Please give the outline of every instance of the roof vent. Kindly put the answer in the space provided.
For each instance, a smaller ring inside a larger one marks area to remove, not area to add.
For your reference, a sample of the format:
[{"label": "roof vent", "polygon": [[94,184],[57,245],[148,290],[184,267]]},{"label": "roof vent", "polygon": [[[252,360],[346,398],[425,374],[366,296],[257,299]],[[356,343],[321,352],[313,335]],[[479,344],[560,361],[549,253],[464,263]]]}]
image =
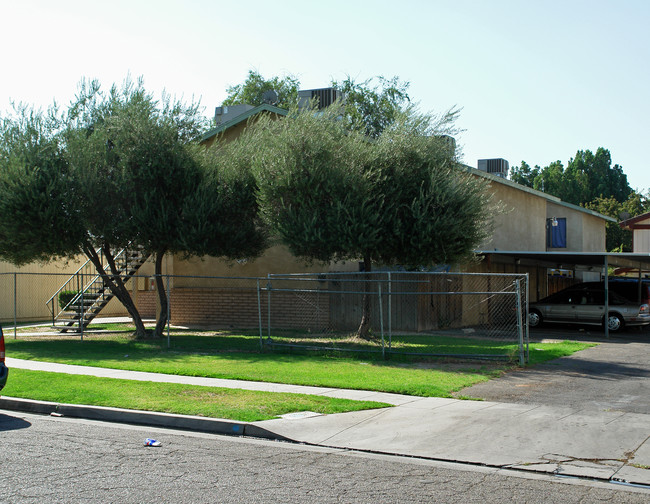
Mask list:
[{"label": "roof vent", "polygon": [[478,170],[498,176],[502,178],[507,178],[509,169],[509,165],[508,161],[502,158],[497,158],[493,159],[478,159]]}]

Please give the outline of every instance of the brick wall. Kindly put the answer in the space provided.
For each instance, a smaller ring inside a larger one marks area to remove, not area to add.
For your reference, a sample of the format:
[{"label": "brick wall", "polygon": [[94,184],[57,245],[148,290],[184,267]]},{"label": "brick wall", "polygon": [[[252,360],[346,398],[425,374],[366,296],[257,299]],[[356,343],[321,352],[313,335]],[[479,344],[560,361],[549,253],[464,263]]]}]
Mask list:
[{"label": "brick wall", "polygon": [[[259,327],[258,296],[256,288],[177,288],[171,290],[171,323],[177,325],[223,328],[255,328]],[[329,296],[305,293],[298,296],[294,293],[280,292],[273,292],[271,302],[272,309],[271,324],[273,328],[295,328],[317,330],[325,329],[329,322]],[[263,327],[267,327],[268,319],[268,292],[262,291],[260,295]]]},{"label": "brick wall", "polygon": [[153,290],[148,291],[142,291],[138,292],[137,297],[137,307],[143,319],[155,319],[156,315],[157,299],[157,292]]}]

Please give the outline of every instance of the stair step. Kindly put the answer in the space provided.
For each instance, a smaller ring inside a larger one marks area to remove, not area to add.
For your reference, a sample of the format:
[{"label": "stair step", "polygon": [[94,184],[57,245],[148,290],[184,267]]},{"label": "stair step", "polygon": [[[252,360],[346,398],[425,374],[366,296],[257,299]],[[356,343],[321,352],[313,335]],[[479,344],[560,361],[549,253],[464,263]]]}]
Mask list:
[{"label": "stair step", "polygon": [[78,307],[85,306],[85,307],[93,305],[96,301],[93,299],[87,299],[85,297],[83,303],[79,301],[79,302],[72,303],[66,308],[73,309],[77,309]]}]

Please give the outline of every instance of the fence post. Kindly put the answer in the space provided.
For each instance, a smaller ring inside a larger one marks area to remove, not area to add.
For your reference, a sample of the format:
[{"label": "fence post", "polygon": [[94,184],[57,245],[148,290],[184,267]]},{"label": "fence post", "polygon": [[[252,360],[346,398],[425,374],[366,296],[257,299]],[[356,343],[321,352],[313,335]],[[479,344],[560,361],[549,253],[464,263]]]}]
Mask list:
[{"label": "fence post", "polygon": [[267,282],[267,339],[271,340],[271,290],[272,290],[270,278],[270,273]]},{"label": "fence post", "polygon": [[525,358],[524,341],[522,323],[522,311],[521,294],[521,290],[520,279],[516,279],[515,282],[516,307],[517,317],[517,326],[519,345],[519,363],[521,366],[525,366]]},{"label": "fence post", "polygon": [[385,358],[385,350],[384,329],[383,318],[382,299],[382,295],[381,284],[379,281],[378,286],[378,295],[379,311],[380,327],[382,347],[382,358],[386,359]]},{"label": "fence post", "polygon": [[170,283],[170,277],[168,273],[166,276],[167,283],[166,281],[167,301],[167,348],[170,349],[171,347],[170,335],[171,315],[171,306]]},{"label": "fence post", "polygon": [[526,360],[528,363],[530,359],[529,352],[529,324],[528,320],[530,288],[529,275],[527,272],[525,275],[526,286],[525,310],[524,315],[525,333],[524,335],[526,344]]},{"label": "fence post", "polygon": [[388,343],[389,351],[392,347],[392,286],[391,273],[389,270],[388,275],[388,307],[387,305],[388,311],[388,327],[389,345]]},{"label": "fence post", "polygon": [[256,282],[257,286],[257,293],[258,315],[259,334],[260,338],[260,351],[263,351],[263,328],[262,324],[261,301],[261,293],[260,282],[259,277]]},{"label": "fence post", "polygon": [[14,339],[17,339],[17,274],[18,273],[14,272]]},{"label": "fence post", "polygon": [[84,317],[85,315],[84,310],[85,306],[84,301],[84,283],[83,272],[81,275],[81,285],[79,290],[81,294],[80,303],[81,301],[80,310],[80,317],[79,321],[80,335],[80,340],[83,341],[84,327]]}]

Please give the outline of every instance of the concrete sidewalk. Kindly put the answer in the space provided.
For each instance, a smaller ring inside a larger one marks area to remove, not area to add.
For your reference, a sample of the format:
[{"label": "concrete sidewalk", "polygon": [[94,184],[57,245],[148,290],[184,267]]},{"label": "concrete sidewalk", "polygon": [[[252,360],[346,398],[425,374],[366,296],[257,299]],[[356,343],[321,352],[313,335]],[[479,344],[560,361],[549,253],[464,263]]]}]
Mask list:
[{"label": "concrete sidewalk", "polygon": [[650,415],[612,411],[597,411],[557,407],[407,396],[374,392],[167,375],[8,359],[8,367],[117,378],[269,391],[312,394],[353,399],[373,400],[394,404],[392,408],[328,415],[295,414],[272,420],[251,423],[83,406],[63,405],[0,398],[0,408],[43,412],[56,411],[63,415],[206,431],[295,441],[318,445],[542,472],[631,483],[650,486]]}]

